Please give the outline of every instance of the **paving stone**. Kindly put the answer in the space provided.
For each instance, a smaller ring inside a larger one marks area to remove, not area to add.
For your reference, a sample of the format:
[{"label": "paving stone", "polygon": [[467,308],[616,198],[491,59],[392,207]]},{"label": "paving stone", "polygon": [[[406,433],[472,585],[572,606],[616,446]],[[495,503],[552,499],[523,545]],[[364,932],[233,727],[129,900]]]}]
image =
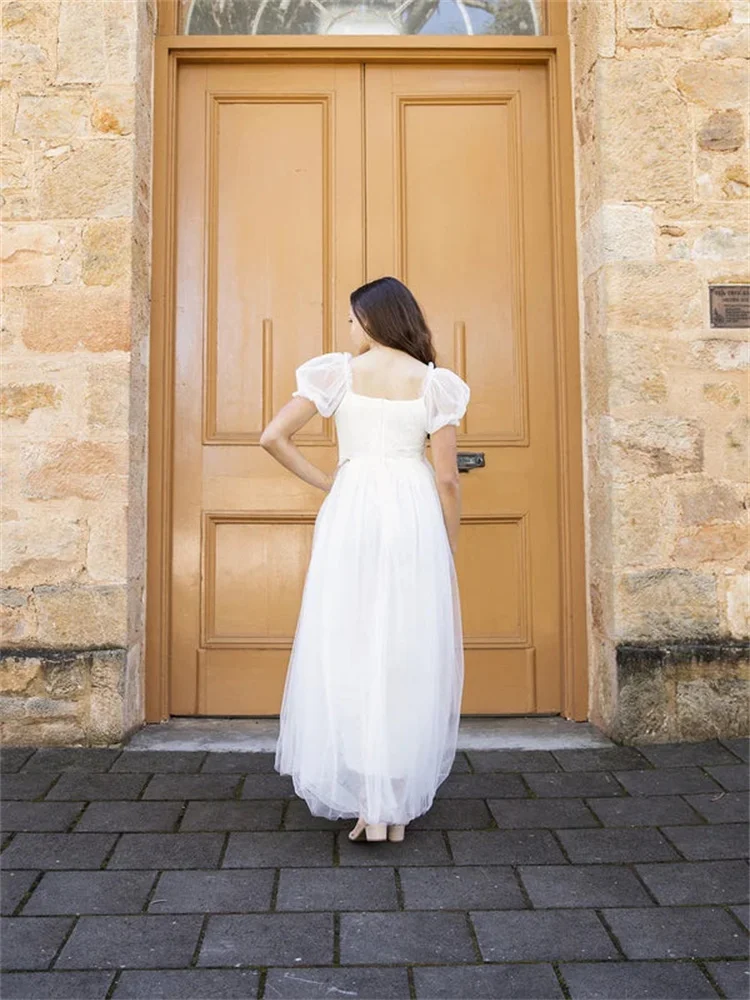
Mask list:
[{"label": "paving stone", "polygon": [[3,801],[16,800],[30,800],[40,798],[47,792],[58,777],[58,773],[40,772],[28,772],[3,774],[0,784],[0,795]]},{"label": "paving stone", "polygon": [[335,997],[348,997],[375,998],[379,1000],[403,1000],[409,996],[409,990],[407,970],[402,968],[383,969],[363,968],[294,968],[285,969],[269,969],[264,996],[278,1000],[329,1000]]},{"label": "paving stone", "polygon": [[748,953],[748,936],[722,908],[714,906],[661,906],[648,908],[601,909],[601,913],[610,926],[627,958],[632,959],[689,958],[710,958],[743,956]]},{"label": "paving stone", "polygon": [[95,869],[99,868],[115,843],[116,836],[112,834],[94,833],[18,833],[0,856],[0,867],[5,868],[63,869]]},{"label": "paving stone", "polygon": [[727,791],[746,791],[750,786],[750,769],[744,765],[728,765],[726,766],[707,767],[706,769],[711,776]]},{"label": "paving stone", "polygon": [[560,766],[550,751],[540,750],[508,750],[466,751],[466,755],[474,771],[478,773],[499,771],[510,772],[552,771],[559,770]]},{"label": "paving stone", "polygon": [[542,772],[530,773],[524,772],[523,776],[534,794],[539,797],[552,797],[619,796],[626,793],[610,773],[599,771],[564,772]]},{"label": "paving stone", "polygon": [[606,906],[644,906],[653,905],[649,895],[630,868],[619,865],[609,864],[605,865],[519,865],[518,872],[534,908],[575,907],[600,908]]},{"label": "paving stone", "polygon": [[741,759],[747,762],[750,761],[750,738],[746,737],[734,738],[723,739],[720,741],[724,746]]},{"label": "paving stone", "polygon": [[65,832],[84,807],[85,802],[39,802],[11,801],[2,803],[0,807],[0,826],[6,831]]},{"label": "paving stone", "polygon": [[529,794],[519,774],[494,772],[469,774],[461,773],[451,774],[441,783],[436,792],[436,799],[456,798],[461,799],[472,799],[514,797],[525,797]]},{"label": "paving stone", "polygon": [[567,984],[571,1000],[593,1000],[597,998],[616,998],[620,1000],[715,1000],[717,994],[698,966],[691,962],[583,962],[579,963],[560,963],[560,971]]},{"label": "paving stone", "polygon": [[393,867],[401,865],[447,865],[451,863],[443,834],[437,831],[407,830],[404,842],[351,842],[346,834],[337,834],[339,862],[342,866],[383,866]]},{"label": "paving stone", "polygon": [[171,871],[162,874],[149,905],[149,912],[162,913],[197,912],[201,913],[222,912],[264,911],[270,909],[275,872],[269,868],[264,869],[229,871]]},{"label": "paving stone", "polygon": [[398,906],[394,870],[382,868],[335,867],[324,870],[305,868],[285,868],[281,870],[275,909],[300,911],[311,910],[397,910]]},{"label": "paving stone", "polygon": [[656,796],[704,793],[716,794],[722,790],[721,786],[702,770],[697,767],[681,767],[679,768],[666,768],[658,770],[630,771],[618,771],[615,775],[631,795],[644,796]]},{"label": "paving stone", "polygon": [[507,963],[494,965],[466,966],[414,967],[413,972],[416,995],[421,1000],[456,1000],[460,998],[471,998],[475,1000],[554,1000],[564,997],[552,965],[543,963],[531,965]]},{"label": "paving stone", "polygon": [[702,824],[702,818],[680,795],[669,796],[626,796],[622,798],[586,798],[586,804],[605,826],[655,827],[666,823],[679,824]]},{"label": "paving stone", "polygon": [[114,853],[108,864],[109,869],[175,869],[198,868],[205,869],[217,867],[225,835],[218,833],[126,833],[121,836]]},{"label": "paving stone", "polygon": [[465,914],[441,912],[396,912],[382,913],[359,912],[340,914],[340,961],[342,965],[348,964],[389,965],[403,963],[427,963],[476,962],[477,958]]},{"label": "paving stone", "polygon": [[275,965],[333,964],[333,914],[268,913],[253,915],[210,915],[197,963],[200,966]]},{"label": "paving stone", "polygon": [[565,858],[558,844],[550,832],[545,830],[500,830],[496,831],[450,832],[448,836],[456,865],[497,864],[503,865],[529,863],[547,864],[564,862]]},{"label": "paving stone", "polygon": [[58,771],[73,770],[83,770],[93,772],[102,772],[107,771],[120,754],[120,750],[103,748],[53,747],[44,747],[36,750],[24,764],[22,770],[26,772],[33,770]]},{"label": "paving stone", "polygon": [[638,750],[631,746],[614,746],[616,747],[558,749],[551,752],[553,756],[564,771],[586,771],[607,770],[611,771],[629,768],[644,769],[649,763]]},{"label": "paving stone", "polygon": [[274,773],[274,754],[267,752],[208,752],[201,768],[201,772],[246,774],[251,773]]},{"label": "paving stone", "polygon": [[716,860],[724,858],[748,858],[749,850],[747,825],[742,823],[727,823],[695,827],[687,826],[662,826],[663,832],[674,844],[679,851],[689,860]]},{"label": "paving stone", "polygon": [[148,894],[156,879],[156,872],[63,871],[45,873],[22,911],[24,916],[35,915],[64,915],[138,913],[142,911]]},{"label": "paving stone", "polygon": [[3,1000],[104,1000],[115,975],[114,971],[88,971],[74,972],[53,971],[49,972],[7,972],[2,975]]},{"label": "paving stone", "polygon": [[465,752],[457,751],[452,764],[450,773],[471,773],[472,769]]},{"label": "paving stone", "polygon": [[4,970],[40,970],[48,967],[73,923],[72,918],[54,917],[3,917],[0,939],[0,967]]},{"label": "paving stone", "polygon": [[118,774],[98,774],[84,775],[80,773],[73,772],[63,774],[47,795],[47,800],[116,800],[137,799],[149,779],[145,776]]},{"label": "paving stone", "polygon": [[0,747],[0,773],[5,774],[13,773],[19,770],[32,755],[35,749],[34,747]]},{"label": "paving stone", "polygon": [[3,916],[12,914],[39,874],[36,870],[23,870],[17,871],[5,870],[0,873],[0,912]]},{"label": "paving stone", "polygon": [[126,749],[119,756],[110,769],[114,772],[171,773],[195,773],[199,771],[207,755],[205,751],[171,751],[165,750],[155,751]]},{"label": "paving stone", "polygon": [[[742,822],[746,824],[750,821],[750,797],[748,792],[725,792],[712,795],[710,794],[685,796],[690,805],[710,823]],[[675,819],[674,823],[682,822]]]},{"label": "paving stone", "polygon": [[75,826],[75,831],[151,832],[173,832],[182,811],[182,802],[101,801],[90,803]]},{"label": "paving stone", "polygon": [[639,864],[635,866],[637,873],[661,905],[742,903],[747,901],[749,897],[747,868],[743,860],[725,860],[719,861],[662,863],[654,864]]},{"label": "paving stone", "polygon": [[554,910],[473,911],[469,912],[485,962],[586,960],[618,958],[618,951],[596,914],[589,910]]},{"label": "paving stone", "polygon": [[203,920],[202,915],[163,915],[140,914],[124,916],[81,916],[56,961],[56,968],[179,968],[189,965],[198,940]]},{"label": "paving stone", "polygon": [[330,832],[308,831],[280,831],[278,832],[233,832],[229,834],[229,840],[222,867],[237,867],[241,868],[291,866],[303,864],[307,866],[330,866],[333,861],[333,836]]},{"label": "paving stone", "polygon": [[124,970],[113,994],[115,1000],[180,1000],[236,1000],[248,1000],[257,996],[260,973],[253,969],[216,970],[212,969],[188,969],[150,971]]},{"label": "paving stone", "polygon": [[731,752],[716,739],[698,742],[676,742],[656,744],[642,744],[637,746],[640,751],[654,766],[661,768],[667,768],[729,764],[737,764]]},{"label": "paving stone", "polygon": [[527,906],[513,871],[509,866],[489,865],[471,866],[401,867],[399,871],[405,910],[428,910],[439,909],[458,910],[502,908],[507,909]]},{"label": "paving stone", "polygon": [[746,928],[750,930],[750,904],[746,903],[745,904],[730,906],[729,908],[741,922],[744,926]]},{"label": "paving stone", "polygon": [[[648,828],[606,828],[586,830],[558,830],[557,834],[569,858],[573,863],[588,864],[607,862],[633,863],[644,861],[666,861],[679,860],[679,855],[659,830]],[[690,830],[694,827],[676,827],[671,829]]]},{"label": "paving stone", "polygon": [[746,1000],[750,993],[750,965],[745,961],[728,961],[720,962],[706,962],[709,972],[718,984],[724,995],[729,1000]]},{"label": "paving stone", "polygon": [[499,828],[510,829],[532,828],[587,827],[595,827],[599,825],[596,818],[581,800],[573,798],[543,798],[539,799],[516,799],[510,800],[488,799],[487,803]]},{"label": "paving stone", "polygon": [[[282,807],[286,803],[286,810],[283,814],[283,824],[285,829],[294,830],[316,829],[329,831],[342,830],[349,831],[355,824],[355,819],[345,818],[331,821],[324,817],[312,815],[306,802],[300,799],[295,798],[281,803]],[[273,800],[254,800],[256,807],[263,801],[271,801]]]},{"label": "paving stone", "polygon": [[494,826],[494,821],[483,799],[440,799],[436,798],[428,812],[414,819],[409,825],[409,831],[423,829],[463,829],[484,828]]},{"label": "paving stone", "polygon": [[292,777],[275,774],[249,774],[245,776],[240,795],[241,799],[273,799],[290,798],[295,795]]},{"label": "paving stone", "polygon": [[183,800],[190,799],[213,800],[233,798],[242,779],[240,775],[226,774],[155,774],[149,781],[143,794],[143,800],[164,799],[174,799]]},{"label": "paving stone", "polygon": [[246,800],[239,801],[189,802],[180,825],[180,831],[277,830],[280,826],[283,807],[283,802],[279,800]]}]

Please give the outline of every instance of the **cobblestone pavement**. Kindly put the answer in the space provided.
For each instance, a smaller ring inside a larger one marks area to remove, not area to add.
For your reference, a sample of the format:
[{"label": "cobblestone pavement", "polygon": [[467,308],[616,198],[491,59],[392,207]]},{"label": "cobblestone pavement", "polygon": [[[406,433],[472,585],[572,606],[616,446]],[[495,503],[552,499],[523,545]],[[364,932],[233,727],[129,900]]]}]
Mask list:
[{"label": "cobblestone pavement", "polygon": [[5,748],[2,760],[2,1000],[18,998],[335,998],[534,998],[747,998],[750,994],[748,945],[748,740],[716,740],[701,743],[623,746],[601,749],[462,751],[430,810],[409,826],[403,844],[350,843],[345,836],[354,820],[331,822],[312,817],[287,778],[274,773],[271,753]]}]

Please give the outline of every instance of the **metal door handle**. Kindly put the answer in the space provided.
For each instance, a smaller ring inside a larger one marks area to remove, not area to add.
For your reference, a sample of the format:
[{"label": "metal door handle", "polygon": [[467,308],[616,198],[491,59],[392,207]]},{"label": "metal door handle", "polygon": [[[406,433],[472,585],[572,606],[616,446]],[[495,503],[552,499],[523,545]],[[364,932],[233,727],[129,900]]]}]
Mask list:
[{"label": "metal door handle", "polygon": [[485,466],[485,457],[483,452],[457,452],[457,463],[459,473],[468,472],[472,469]]}]

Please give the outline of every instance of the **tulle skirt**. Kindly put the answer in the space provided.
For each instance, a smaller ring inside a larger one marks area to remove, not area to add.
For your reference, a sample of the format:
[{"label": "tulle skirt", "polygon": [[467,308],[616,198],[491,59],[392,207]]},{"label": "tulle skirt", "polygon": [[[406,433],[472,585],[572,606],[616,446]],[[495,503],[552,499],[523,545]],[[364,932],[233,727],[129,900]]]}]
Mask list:
[{"label": "tulle skirt", "polygon": [[364,456],[345,460],[321,506],[314,527],[312,548],[282,700],[274,769],[292,776],[295,792],[306,801],[312,814],[330,819],[363,816],[367,822],[406,823],[430,809],[438,786],[448,776],[455,756],[464,673],[462,629],[457,579],[432,467],[426,457]]}]

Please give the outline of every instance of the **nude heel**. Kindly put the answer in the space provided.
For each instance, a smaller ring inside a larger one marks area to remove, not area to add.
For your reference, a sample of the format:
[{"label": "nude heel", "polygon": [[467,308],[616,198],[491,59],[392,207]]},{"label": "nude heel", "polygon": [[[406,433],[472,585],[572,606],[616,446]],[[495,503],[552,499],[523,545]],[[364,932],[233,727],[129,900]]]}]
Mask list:
[{"label": "nude heel", "polygon": [[385,841],[387,838],[387,827],[386,823],[365,824],[360,818],[354,828],[348,835],[350,840],[361,840],[363,832],[367,841]]},{"label": "nude heel", "polygon": [[405,824],[393,824],[388,826],[387,831],[388,840],[392,842],[400,842],[404,840],[405,832]]}]

